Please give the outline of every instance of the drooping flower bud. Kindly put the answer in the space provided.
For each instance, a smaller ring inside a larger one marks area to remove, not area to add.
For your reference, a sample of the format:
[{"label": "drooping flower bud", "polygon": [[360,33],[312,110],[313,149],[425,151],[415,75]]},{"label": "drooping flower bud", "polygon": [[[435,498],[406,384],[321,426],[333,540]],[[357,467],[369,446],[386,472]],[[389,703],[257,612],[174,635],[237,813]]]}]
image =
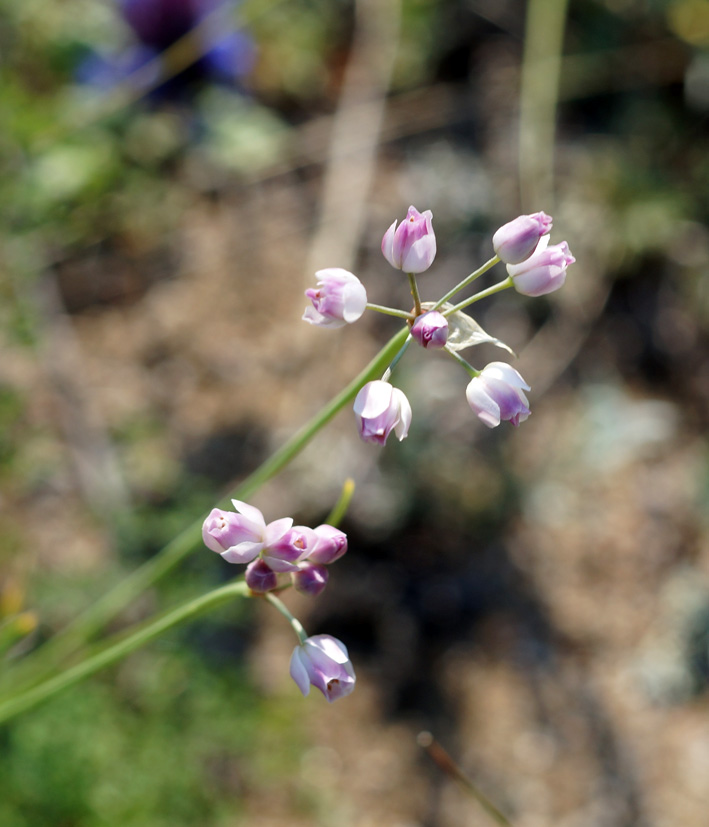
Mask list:
[{"label": "drooping flower bud", "polygon": [[384,445],[393,429],[400,442],[407,436],[412,416],[411,407],[404,393],[387,382],[380,380],[368,382],[355,397],[354,408],[359,434],[364,441]]},{"label": "drooping flower bud", "polygon": [[530,257],[520,264],[507,265],[507,271],[513,278],[515,289],[520,293],[531,297],[535,297],[547,294],[558,289],[565,283],[567,265],[575,263],[575,258],[571,255],[567,242],[563,242],[549,246],[549,236],[543,236],[534,252]]},{"label": "drooping flower bud", "polygon": [[347,550],[347,537],[345,533],[334,527],[326,523],[315,528],[314,532],[317,538],[315,545],[308,555],[308,561],[319,564],[329,564],[335,561],[344,555]]},{"label": "drooping flower bud", "polygon": [[543,212],[539,212],[528,215],[523,215],[504,225],[497,230],[493,236],[492,241],[494,249],[501,261],[507,264],[517,264],[528,258],[534,251],[541,237],[549,233],[552,227],[552,218]]},{"label": "drooping flower bud", "polygon": [[432,225],[432,213],[429,209],[423,213],[419,213],[414,206],[410,206],[406,217],[398,227],[395,220],[383,237],[381,248],[383,255],[392,266],[407,273],[422,273],[430,267],[436,255],[436,240]]},{"label": "drooping flower bud", "polygon": [[438,311],[430,311],[417,317],[412,326],[411,331],[412,336],[423,348],[438,349],[443,348],[447,342],[449,325],[448,320]]},{"label": "drooping flower bud", "polygon": [[315,272],[319,287],[306,289],[305,294],[311,301],[313,306],[305,309],[302,319],[312,324],[323,327],[336,328],[356,321],[363,315],[367,302],[366,289],[355,275],[341,268],[329,268]]},{"label": "drooping flower bud", "polygon": [[260,594],[273,590],[277,587],[277,575],[263,559],[258,558],[247,566],[245,574],[245,581],[250,590],[255,593]]},{"label": "drooping flower bud", "polygon": [[356,677],[344,643],[331,636],[324,634],[309,637],[304,643],[296,647],[291,658],[290,669],[291,676],[304,696],[308,696],[311,685],[319,689],[330,703],[339,698],[350,694],[354,689]]},{"label": "drooping flower bud", "polygon": [[292,573],[292,579],[295,589],[300,592],[312,596],[317,596],[323,591],[328,582],[329,574],[327,568],[323,565],[310,563],[308,560],[299,565],[298,571]]},{"label": "drooping flower bud", "polygon": [[516,426],[530,415],[527,399],[523,391],[531,390],[520,374],[507,363],[493,362],[484,367],[479,376],[472,379],[466,390],[467,401],[473,411],[485,425],[491,428],[499,425],[501,421],[509,421]]}]

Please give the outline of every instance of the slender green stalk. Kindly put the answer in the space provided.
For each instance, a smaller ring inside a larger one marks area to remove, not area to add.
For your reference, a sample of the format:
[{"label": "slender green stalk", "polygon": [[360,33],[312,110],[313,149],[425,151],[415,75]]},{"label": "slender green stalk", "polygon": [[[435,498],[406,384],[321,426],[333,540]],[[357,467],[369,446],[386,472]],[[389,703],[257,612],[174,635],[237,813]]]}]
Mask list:
[{"label": "slender green stalk", "polygon": [[415,276],[412,272],[407,274],[409,280],[412,297],[413,297],[415,306],[415,316],[419,316],[422,312],[420,296]]},{"label": "slender green stalk", "polygon": [[279,611],[289,622],[296,634],[301,644],[305,643],[308,637],[307,633],[301,623],[295,618],[282,601],[269,591],[264,594],[265,599]]},{"label": "slender green stalk", "polygon": [[479,268],[464,279],[441,298],[436,303],[432,309],[435,310],[439,308],[451,298],[489,270],[500,261],[499,257],[496,255]]},{"label": "slender green stalk", "polygon": [[471,365],[457,352],[445,346],[445,352],[455,359],[466,371],[472,378],[479,376],[480,372]]},{"label": "slender green stalk", "polygon": [[15,696],[0,702],[0,723],[5,721],[37,705],[63,690],[94,674],[104,668],[115,663],[172,628],[237,597],[245,597],[249,595],[249,590],[242,578],[199,597],[143,625],[137,630],[118,641],[103,648],[96,654]]},{"label": "slender green stalk", "polygon": [[340,496],[338,500],[333,507],[330,513],[324,522],[330,526],[337,527],[344,517],[348,509],[355,490],[355,481],[351,478],[347,478],[344,482]]},{"label": "slender green stalk", "polygon": [[508,276],[505,280],[482,291],[452,307],[445,310],[442,315],[446,317],[476,302],[509,288],[513,286],[514,282],[512,277]]},{"label": "slender green stalk", "polygon": [[387,381],[389,380],[394,369],[406,351],[412,340],[410,332],[401,348],[392,361],[382,376],[382,381]]},{"label": "slender green stalk", "polygon": [[[32,655],[17,665],[18,673],[23,666],[49,669],[79,648],[134,599],[162,578],[201,543],[202,517],[178,535],[150,560],[134,571],[113,589],[86,610],[69,625],[38,650],[35,661]],[[377,377],[400,349],[408,334],[408,327],[403,327],[352,381],[279,449],[239,485],[220,505],[230,507],[229,498],[248,499],[263,485],[281,471],[342,408],[353,400],[362,385]]]},{"label": "slender green stalk", "polygon": [[411,313],[397,309],[379,305],[371,303],[367,303],[366,307],[371,310],[388,315],[404,319],[408,321],[414,318]]}]

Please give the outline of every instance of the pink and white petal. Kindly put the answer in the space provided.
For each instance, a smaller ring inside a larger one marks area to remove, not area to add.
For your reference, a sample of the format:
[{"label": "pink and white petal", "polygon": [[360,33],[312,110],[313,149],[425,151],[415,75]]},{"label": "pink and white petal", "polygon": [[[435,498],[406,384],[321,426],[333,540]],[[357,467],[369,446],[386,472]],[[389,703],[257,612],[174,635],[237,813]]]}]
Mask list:
[{"label": "pink and white petal", "polygon": [[395,426],[394,430],[397,437],[400,441],[407,437],[412,419],[412,410],[409,401],[403,392],[395,388],[393,393],[398,402],[399,408],[399,420]]},{"label": "pink and white petal", "polygon": [[293,524],[293,519],[289,517],[287,518],[281,518],[268,524],[265,528],[264,537],[264,544],[267,548],[280,540],[286,532],[290,530]]},{"label": "pink and white petal", "polygon": [[484,377],[499,380],[515,388],[520,388],[526,390],[531,390],[530,386],[528,385],[519,372],[506,362],[490,362],[484,369]]},{"label": "pink and white petal", "polygon": [[246,519],[263,528],[266,526],[265,519],[261,511],[255,507],[242,501],[232,499],[231,501],[236,511],[244,516]]},{"label": "pink and white petal", "polygon": [[262,558],[273,571],[280,573],[298,571],[298,564],[289,562],[279,558],[271,556],[268,552],[268,550],[264,550]]},{"label": "pink and white petal", "polygon": [[365,419],[373,419],[387,412],[392,400],[392,387],[389,383],[379,380],[375,380],[370,382],[362,388],[355,399],[353,407],[355,414],[361,416]]},{"label": "pink and white petal", "polygon": [[466,392],[466,397],[470,406],[474,412],[486,426],[492,428],[498,426],[501,420],[500,415],[500,407],[489,395],[482,381],[478,378],[473,378],[467,387]]},{"label": "pink and white petal", "polygon": [[263,548],[263,544],[259,542],[244,541],[222,552],[221,556],[229,563],[242,564],[249,563],[256,558]]},{"label": "pink and white petal", "polygon": [[329,635],[316,635],[309,638],[306,643],[310,650],[310,658],[315,662],[324,664],[328,661],[335,661],[336,663],[343,664],[350,660],[345,644]]},{"label": "pink and white petal", "polygon": [[310,678],[307,670],[301,659],[301,647],[297,645],[293,652],[290,663],[290,675],[304,696],[308,696],[310,689]]}]

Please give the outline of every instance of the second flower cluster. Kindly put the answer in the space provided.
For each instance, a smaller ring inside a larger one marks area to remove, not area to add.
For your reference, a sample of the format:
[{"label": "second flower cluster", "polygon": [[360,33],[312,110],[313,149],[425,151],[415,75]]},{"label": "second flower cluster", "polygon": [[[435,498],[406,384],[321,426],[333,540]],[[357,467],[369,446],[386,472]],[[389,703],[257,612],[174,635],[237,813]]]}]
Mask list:
[{"label": "second flower cluster", "polygon": [[267,524],[261,511],[252,505],[233,499],[234,512],[213,508],[203,525],[202,534],[205,545],[231,563],[247,564],[245,580],[252,593],[261,594],[279,588],[279,575],[287,575],[297,591],[316,596],[325,588],[328,578],[327,566],[344,555],[347,550],[347,538],[344,532],[328,524],[323,524],[313,529],[305,526],[294,526],[292,517],[282,518]]}]

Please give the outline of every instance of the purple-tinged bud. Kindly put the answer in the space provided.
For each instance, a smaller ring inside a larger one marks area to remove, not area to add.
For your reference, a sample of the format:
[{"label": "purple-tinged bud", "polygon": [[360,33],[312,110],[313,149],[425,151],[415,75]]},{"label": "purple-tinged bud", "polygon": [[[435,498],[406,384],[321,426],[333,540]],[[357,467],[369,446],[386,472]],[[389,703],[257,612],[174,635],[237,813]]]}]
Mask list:
[{"label": "purple-tinged bud", "polygon": [[501,421],[509,421],[516,427],[530,415],[527,399],[523,391],[530,389],[520,374],[507,363],[494,362],[487,365],[478,376],[472,379],[466,390],[467,401],[473,411],[485,425],[491,428],[499,425]]},{"label": "purple-tinged bud", "polygon": [[563,242],[548,246],[549,236],[544,236],[540,241],[536,250],[527,260],[519,264],[507,265],[507,271],[513,278],[515,289],[522,294],[532,297],[544,295],[559,289],[565,282],[567,266],[575,262],[575,258],[571,255],[567,242]]},{"label": "purple-tinged bud", "polygon": [[393,429],[400,442],[407,436],[412,417],[411,407],[404,393],[387,382],[380,380],[368,382],[355,397],[354,408],[359,434],[364,441],[384,445]]},{"label": "purple-tinged bud", "polygon": [[306,308],[302,318],[311,324],[324,327],[335,328],[357,321],[363,315],[367,302],[366,289],[355,275],[341,268],[330,268],[315,272],[319,287],[306,289],[305,294],[311,301],[313,306]]},{"label": "purple-tinged bud", "polygon": [[534,252],[541,237],[549,233],[552,227],[552,218],[543,212],[539,212],[528,215],[523,215],[504,225],[497,230],[493,236],[492,241],[494,249],[501,261],[507,264],[517,264],[525,260]]},{"label": "purple-tinged bud", "polygon": [[[297,563],[307,557],[311,549],[315,546],[316,538],[315,532],[310,528],[302,526],[289,527],[280,536],[269,539],[262,553],[263,558],[275,572],[295,571],[299,568]],[[285,524],[285,520],[275,522]]]},{"label": "purple-tinged bud", "polygon": [[383,255],[394,268],[402,270],[407,273],[422,273],[430,267],[436,255],[436,240],[432,225],[432,213],[429,209],[423,213],[419,213],[414,206],[410,206],[406,217],[398,227],[395,220],[383,237],[381,248]]},{"label": "purple-tinged bud", "polygon": [[329,573],[327,569],[324,565],[316,564],[312,564],[306,561],[300,564],[298,571],[292,573],[293,585],[297,591],[312,596],[317,596],[323,591],[328,581]]},{"label": "purple-tinged bud", "polygon": [[258,558],[247,566],[245,574],[245,581],[250,590],[255,593],[260,594],[273,590],[277,587],[277,575],[263,559]]},{"label": "purple-tinged bud", "polygon": [[423,348],[439,349],[444,347],[447,341],[449,324],[447,319],[438,311],[429,311],[417,317],[412,326],[411,331],[412,336]]},{"label": "purple-tinged bud", "polygon": [[263,546],[263,537],[266,526],[263,516],[259,510],[235,500],[234,505],[241,513],[230,512],[215,508],[211,512],[203,524],[202,533],[203,541],[208,548],[222,555],[230,563],[248,563],[258,555]]},{"label": "purple-tinged bud", "polygon": [[315,528],[314,532],[317,538],[315,545],[308,555],[308,561],[319,564],[329,564],[335,561],[344,555],[347,550],[347,537],[345,533],[334,527],[327,524],[323,524]]},{"label": "purple-tinged bud", "polygon": [[305,642],[294,649],[290,664],[290,674],[304,696],[308,696],[311,685],[319,689],[330,703],[339,698],[348,695],[353,691],[356,679],[346,646],[336,638],[325,634],[308,637]]}]

